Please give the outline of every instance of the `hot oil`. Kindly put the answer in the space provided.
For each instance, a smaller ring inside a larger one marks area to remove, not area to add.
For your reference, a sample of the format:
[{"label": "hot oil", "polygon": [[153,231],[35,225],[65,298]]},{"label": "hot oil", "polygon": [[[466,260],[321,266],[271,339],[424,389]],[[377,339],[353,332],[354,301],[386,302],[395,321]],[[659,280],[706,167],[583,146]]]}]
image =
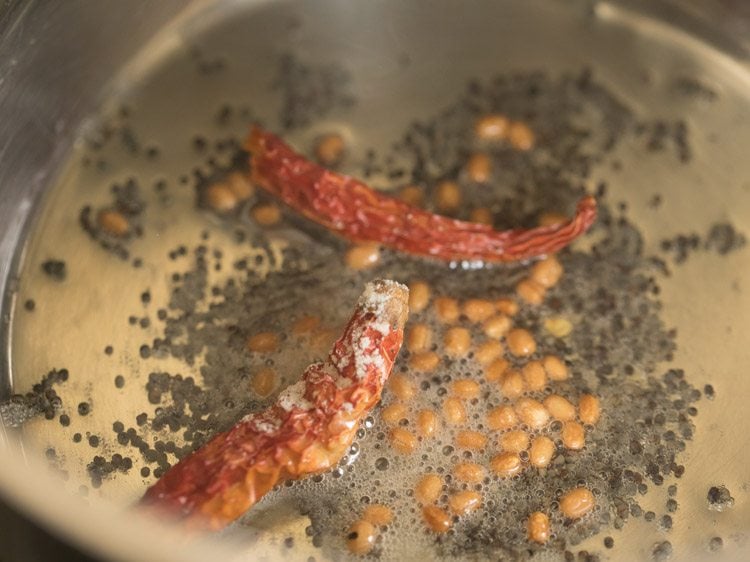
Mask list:
[{"label": "hot oil", "polygon": [[[455,214],[465,219],[476,206],[490,210],[496,228],[534,225],[545,212],[569,214],[583,192],[597,195],[601,217],[589,236],[559,256],[565,275],[538,306],[522,304],[511,322],[532,332],[538,349],[526,359],[503,355],[516,369],[551,353],[564,359],[572,376],[528,395],[539,400],[554,392],[576,403],[584,392],[600,399],[603,418],[587,430],[583,451],[566,450],[555,421],[536,431],[557,441],[557,455],[548,469],[526,468],[512,480],[496,477],[488,467],[503,434],[487,428],[487,412],[509,402],[472,354],[486,337],[478,325],[461,316],[449,325],[469,328],[473,345],[466,357],[449,357],[441,343],[448,326],[437,318],[433,305],[409,319],[430,326],[440,365],[431,373],[414,372],[406,349],[393,369],[417,388],[398,427],[415,434],[416,412],[429,408],[441,417],[441,429],[406,455],[393,450],[382,410],[398,401],[389,387],[337,470],[274,490],[228,534],[257,538],[267,553],[337,559],[345,553],[348,529],[371,503],[391,507],[396,519],[379,533],[373,552],[394,560],[428,553],[452,558],[606,552],[605,536],[614,537],[615,552],[658,556],[684,543],[675,540],[703,508],[700,490],[715,484],[691,469],[689,452],[711,438],[702,417],[730,391],[712,371],[741,355],[739,335],[725,337],[720,355],[715,335],[692,327],[746,302],[737,291],[730,300],[725,273],[748,263],[734,226],[747,219],[746,208],[729,209],[699,190],[708,177],[723,181],[729,197],[739,191],[725,171],[741,165],[720,127],[747,106],[737,77],[716,70],[716,54],[689,42],[689,57],[679,36],[662,40],[636,33],[639,22],[606,10],[602,21],[551,7],[533,16],[548,42],[566,44],[550,56],[549,48],[499,34],[466,39],[466,49],[499,48],[514,65],[477,56],[468,61],[449,53],[443,64],[462,63],[451,77],[430,71],[434,53],[422,46],[376,59],[355,52],[343,60],[337,44],[314,47],[324,16],[290,4],[190,28],[165,56],[107,104],[82,137],[58,185],[51,191],[25,249],[13,329],[14,385],[22,393],[52,368],[69,370],[68,380],[53,386],[62,403],[50,421],[39,415],[23,424],[22,439],[31,456],[43,450],[74,493],[131,503],[169,466],[246,413],[264,407],[333,341],[367,279],[426,280],[434,298],[516,299],[515,284],[529,274],[529,265],[440,264],[384,252],[374,268],[356,273],[345,266],[346,244],[284,210],[280,223],[264,227],[251,218],[251,209],[272,201],[258,192],[225,214],[206,208],[206,189],[246,165],[240,147],[250,122],[261,122],[310,155],[317,135],[334,130],[346,138],[348,152],[340,168],[386,190],[418,183],[430,209],[440,180],[458,181],[464,201]],[[482,508],[455,520],[444,536],[427,531],[412,489],[426,472],[444,479],[438,505],[445,508],[448,496],[468,487],[482,494]],[[496,111],[528,124],[537,138],[533,151],[476,143],[471,132],[477,116]],[[463,400],[468,419],[458,427],[446,427],[443,404],[459,378],[479,382],[480,398]],[[116,206],[115,184],[135,234],[127,241],[100,233],[94,220],[99,209]],[[564,521],[558,504],[562,494],[580,485],[592,490],[598,506],[579,522]],[[553,536],[545,548],[526,540],[525,518],[537,509],[550,515]],[[476,149],[490,153],[494,172],[488,185],[472,183],[462,167]],[[457,462],[482,464],[486,475],[478,484],[459,484],[452,475]],[[483,449],[468,452],[455,444],[458,430],[475,430],[489,437]],[[621,59],[601,47],[624,42],[650,55],[647,63]],[[274,352],[249,352],[247,337],[269,331],[280,340]],[[259,395],[253,381],[263,368],[273,373],[270,396]],[[42,262],[64,260],[66,275],[61,281],[42,272]],[[295,333],[294,323],[307,315],[320,319],[312,331]],[[741,486],[734,476],[708,472],[736,493]],[[709,545],[714,533],[684,541],[696,551]],[[717,386],[716,402],[698,401],[707,382]],[[88,233],[79,222],[86,205],[95,225]],[[550,330],[549,319],[567,322],[569,335]],[[690,255],[680,266],[672,256],[675,244]],[[660,240],[688,234],[662,252]],[[596,52],[593,73],[580,66]],[[562,40],[572,33],[583,38],[574,46]],[[717,273],[700,285],[704,266]],[[276,48],[281,36],[296,49]],[[678,93],[689,78],[693,94]],[[393,88],[383,94],[383,76]]]}]

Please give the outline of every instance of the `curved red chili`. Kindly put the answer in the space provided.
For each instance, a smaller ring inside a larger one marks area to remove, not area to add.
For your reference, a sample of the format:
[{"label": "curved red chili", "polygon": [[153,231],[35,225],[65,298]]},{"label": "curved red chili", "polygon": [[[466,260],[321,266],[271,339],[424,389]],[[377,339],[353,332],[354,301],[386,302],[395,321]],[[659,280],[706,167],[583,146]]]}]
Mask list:
[{"label": "curved red chili", "polygon": [[377,243],[407,253],[450,261],[464,260],[492,262],[505,262],[523,260],[559,251],[590,227],[596,218],[596,202],[592,196],[583,197],[578,204],[575,216],[567,223],[536,228],[495,231],[490,226],[457,220],[431,213],[375,191],[356,179],[332,172],[298,154],[276,136],[255,126],[244,145],[251,155],[251,180],[309,219],[353,241]]},{"label": "curved red chili", "polygon": [[349,448],[362,418],[376,405],[402,343],[404,326],[408,312],[408,288],[393,281],[379,280],[367,285],[344,332],[334,345],[326,361],[309,365],[300,381],[283,391],[274,405],[265,411],[247,416],[229,430],[220,434],[167,471],[145,494],[142,503],[179,518],[190,528],[218,530],[242,515],[279,482],[325,471],[334,466]]}]

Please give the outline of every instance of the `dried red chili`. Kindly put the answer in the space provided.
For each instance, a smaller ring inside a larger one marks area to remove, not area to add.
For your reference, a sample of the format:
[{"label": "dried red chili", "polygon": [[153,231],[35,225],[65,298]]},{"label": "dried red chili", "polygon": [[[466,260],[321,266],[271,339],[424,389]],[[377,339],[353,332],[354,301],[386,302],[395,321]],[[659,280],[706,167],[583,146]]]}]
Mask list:
[{"label": "dried red chili", "polygon": [[326,361],[310,365],[305,371],[301,381],[282,392],[275,404],[265,411],[247,416],[229,430],[220,434],[174,466],[145,493],[142,503],[179,518],[190,528],[218,530],[239,517],[280,481],[299,478],[324,471],[335,465],[349,448],[362,419],[378,401],[401,345],[408,308],[408,290],[397,282],[380,280],[368,284],[343,334],[334,345]]},{"label": "dried red chili", "polygon": [[575,216],[568,223],[527,229],[496,231],[487,225],[461,221],[431,213],[375,191],[356,179],[329,171],[295,152],[275,135],[254,127],[245,145],[251,156],[251,176],[254,182],[309,219],[353,241],[378,243],[403,252],[446,260],[479,260],[489,262],[505,262],[528,259],[560,250],[590,227],[596,216],[596,201],[589,195],[579,201]]}]

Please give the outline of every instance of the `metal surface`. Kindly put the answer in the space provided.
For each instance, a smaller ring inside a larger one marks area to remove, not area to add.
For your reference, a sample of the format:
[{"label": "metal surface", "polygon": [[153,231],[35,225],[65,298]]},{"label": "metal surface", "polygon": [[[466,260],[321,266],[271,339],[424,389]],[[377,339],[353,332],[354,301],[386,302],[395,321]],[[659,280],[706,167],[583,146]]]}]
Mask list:
[{"label": "metal surface", "polygon": [[[275,115],[278,102],[267,86],[273,80],[271,63],[283,51],[302,52],[311,60],[336,61],[351,71],[359,105],[340,117],[351,133],[354,152],[391,139],[408,120],[428,115],[445,104],[469,77],[522,68],[557,71],[591,65],[595,74],[644,117],[689,117],[697,159],[690,167],[677,169],[657,159],[644,159],[632,145],[621,148],[622,173],[610,182],[614,200],[624,200],[647,234],[647,247],[656,251],[660,239],[691,230],[705,231],[712,221],[723,217],[742,227],[750,225],[750,164],[743,153],[750,137],[750,71],[746,62],[747,38],[734,36],[746,30],[734,7],[702,3],[658,5],[652,2],[593,3],[527,2],[356,3],[340,1],[309,3],[206,3],[163,32],[133,59],[144,42],[186,5],[179,2],[80,3],[8,5],[0,15],[0,118],[4,122],[0,149],[0,283],[7,282],[3,319],[7,331],[14,297],[27,294],[49,304],[40,323],[17,318],[1,397],[13,386],[23,391],[64,356],[66,367],[85,376],[67,399],[85,395],[114,417],[137,410],[136,384],[115,395],[109,380],[99,385],[96,374],[113,369],[100,352],[110,342],[118,349],[133,349],[138,337],[119,333],[118,324],[139,304],[136,290],[111,301],[124,276],[136,287],[153,287],[154,300],[165,299],[164,275],[157,267],[135,272],[125,264],[102,266],[83,252],[71,259],[71,272],[100,271],[98,276],[80,274],[63,292],[53,295],[31,275],[14,279],[11,259],[40,192],[53,185],[25,251],[31,256],[54,255],[61,239],[87,244],[72,217],[98,186],[126,173],[178,175],[190,165],[190,151],[177,149],[158,166],[133,162],[96,178],[80,168],[72,141],[86,117],[127,97],[142,103],[136,124],[162,146],[179,146],[197,130],[209,129],[207,105],[248,100],[263,116]],[[750,383],[741,373],[750,360],[744,319],[750,310],[750,293],[746,293],[750,255],[747,249],[722,259],[707,254],[694,257],[663,284],[664,318],[679,329],[678,365],[690,365],[689,374],[696,386],[708,381],[717,388],[717,400],[702,403],[697,432],[688,452],[675,529],[665,536],[636,520],[617,534],[617,548],[611,559],[648,558],[652,543],[669,537],[678,560],[703,559],[706,537],[721,533],[727,542],[724,559],[743,557],[750,513],[745,465],[750,436],[741,414]],[[16,456],[0,468],[1,490],[50,525],[115,559],[186,557],[146,524],[119,515],[117,506],[140,495],[142,483],[135,473],[105,490],[102,504],[88,509],[64,495],[51,483],[30,486]],[[163,260],[163,247],[174,246],[196,229],[195,219],[180,214],[193,195],[185,193],[146,226],[160,235],[161,245],[140,247],[146,263]],[[232,73],[210,84],[186,82],[185,52],[195,44],[230,57]],[[677,76],[697,77],[721,93],[721,101],[713,106],[675,100],[668,85]],[[32,465],[47,443],[63,442],[64,430],[33,420],[22,439]],[[728,485],[738,504],[720,517],[705,509],[705,490],[716,482]],[[668,218],[654,216],[647,204],[656,187],[669,196]],[[67,463],[80,466],[69,487],[84,479],[85,451],[66,449]],[[137,552],[127,538],[138,531],[152,536],[155,552],[141,540]],[[115,361],[142,377],[149,371],[132,366],[134,358],[122,354]],[[85,430],[105,432],[110,416],[90,421]],[[303,536],[304,519],[295,519],[284,528]],[[281,555],[277,545],[266,539],[262,546],[271,556]],[[292,141],[309,143],[316,131],[301,132]],[[412,60],[408,72],[400,67],[404,53]],[[92,317],[83,304],[107,313]],[[97,537],[85,527],[98,520]],[[592,540],[590,550],[597,550],[601,537]],[[69,303],[84,303],[71,314]],[[181,118],[200,114],[202,122]],[[130,65],[112,78],[131,59]]]},{"label": "metal surface", "polygon": [[[127,1],[49,3],[7,0],[0,5],[0,107],[3,125],[0,129],[0,290],[3,296],[2,332],[7,335],[17,282],[13,268],[21,256],[15,251],[24,234],[33,224],[32,210],[40,195],[55,177],[85,118],[96,110],[116,85],[113,75],[121,71],[144,44],[181,12],[186,13],[200,1],[189,4],[181,0],[153,2]],[[5,427],[0,422],[0,479],[3,498],[34,521],[86,551],[108,560],[183,559],[207,560],[222,550],[220,546],[180,548],[182,538],[165,539],[164,529],[155,530],[152,523],[141,524],[118,508],[91,509],[61,490],[34,458],[26,459],[21,449],[7,439]],[[12,383],[9,342],[5,336],[0,356],[3,375],[0,379],[0,395],[8,397]],[[134,542],[131,536],[140,536],[144,542]]]},{"label": "metal surface", "polygon": [[[0,289],[5,297],[3,325],[7,331],[9,301],[16,285],[11,273],[14,251],[28,222],[31,208],[57,172],[85,117],[97,108],[112,87],[113,74],[131,58],[138,47],[186,6],[185,2],[168,0],[157,4],[137,1],[125,2],[104,2],[84,6],[83,2],[57,3],[6,1],[0,8],[0,45],[3,55],[0,60],[0,102],[3,118],[0,158],[4,165],[0,171],[0,277]],[[9,394],[11,380],[6,366],[7,375],[0,380],[0,392]],[[7,349],[3,354],[7,362]]]}]

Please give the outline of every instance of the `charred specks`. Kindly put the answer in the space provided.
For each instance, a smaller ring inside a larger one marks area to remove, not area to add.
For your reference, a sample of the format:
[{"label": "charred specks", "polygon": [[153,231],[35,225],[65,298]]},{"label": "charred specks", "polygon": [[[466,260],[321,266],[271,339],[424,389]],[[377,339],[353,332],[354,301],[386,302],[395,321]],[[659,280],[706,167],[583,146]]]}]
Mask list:
[{"label": "charred specks", "polygon": [[42,263],[42,271],[53,280],[60,282],[65,281],[67,274],[65,261],[51,259]]},{"label": "charred specks", "polygon": [[222,72],[227,68],[227,62],[224,56],[218,55],[210,55],[204,52],[204,50],[196,46],[190,47],[189,55],[193,63],[198,74],[208,77]]},{"label": "charred specks", "polygon": [[727,487],[721,485],[719,486],[713,486],[708,490],[707,497],[709,509],[715,511],[722,511],[730,509],[734,506],[735,501]]},{"label": "charred specks", "polygon": [[727,222],[720,222],[712,225],[704,236],[697,233],[681,234],[671,238],[662,240],[661,245],[662,252],[671,254],[673,262],[677,264],[683,263],[694,253],[700,251],[713,252],[719,255],[723,256],[743,248],[746,244],[746,237],[731,224]]},{"label": "charred specks", "polygon": [[108,460],[104,456],[98,455],[94,456],[92,460],[87,466],[87,471],[93,488],[96,489],[100,488],[104,479],[116,472],[128,473],[133,466],[133,460],[129,457],[123,457],[120,453],[115,453]]},{"label": "charred specks", "polygon": [[715,397],[715,392],[714,387],[710,384],[706,384],[704,387],[704,392],[703,390],[705,397],[709,400],[713,400]]},{"label": "charred specks", "polygon": [[281,97],[282,105],[279,116],[283,129],[288,130],[309,126],[315,119],[324,117],[333,110],[351,106],[356,102],[349,90],[351,79],[349,72],[339,65],[333,64],[315,65],[302,62],[299,58],[291,54],[287,54],[281,57],[279,72],[273,86]]},{"label": "charred specks", "polygon": [[[57,413],[63,406],[62,398],[57,394],[55,387],[67,381],[69,376],[68,369],[53,369],[43,377],[39,383],[34,384],[30,392],[23,394],[15,394],[6,402],[0,404],[0,417],[5,424],[12,427],[20,426],[29,419],[38,415],[42,415],[48,420],[54,419]],[[62,418],[63,414],[60,419],[60,424],[65,425]],[[67,416],[64,416],[68,423]]]},{"label": "charred specks", "polygon": [[717,100],[719,96],[718,92],[713,88],[701,80],[694,77],[682,76],[673,80],[671,90],[681,96],[705,102],[713,102]]}]

